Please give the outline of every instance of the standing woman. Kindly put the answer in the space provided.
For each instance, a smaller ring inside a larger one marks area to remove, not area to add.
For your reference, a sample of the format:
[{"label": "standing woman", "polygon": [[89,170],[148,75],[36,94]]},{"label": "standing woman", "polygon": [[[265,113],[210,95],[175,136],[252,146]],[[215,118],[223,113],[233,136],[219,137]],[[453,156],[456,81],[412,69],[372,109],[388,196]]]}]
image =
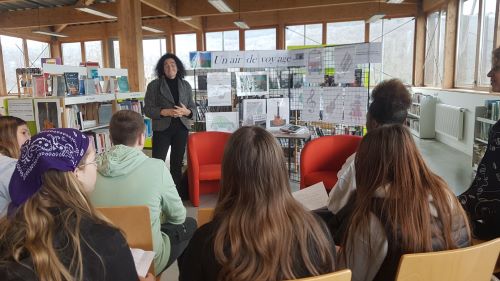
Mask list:
[{"label": "standing woman", "polygon": [[192,95],[192,89],[188,82],[183,79],[186,73],[184,66],[178,57],[172,53],[167,53],[160,58],[156,66],[156,72],[157,78],[148,84],[145,99],[144,113],[153,120],[152,125],[153,131],[153,149],[152,154],[153,158],[162,159],[164,162],[170,146],[172,146],[172,150],[170,158],[170,169],[174,182],[178,189],[182,175],[182,163],[187,141],[188,133],[196,108]]},{"label": "standing woman", "polygon": [[8,189],[8,186],[18,158],[19,158],[21,146],[31,137],[29,130],[25,121],[19,118],[11,116],[0,116],[0,218],[6,215],[8,205],[11,201]]},{"label": "standing woman", "polygon": [[[487,149],[481,161],[478,166],[476,175],[469,189],[459,196],[459,199],[471,220],[474,234],[477,238],[487,240],[500,237],[500,119],[492,127],[489,133]],[[492,67],[487,76],[491,78],[492,91],[500,93],[500,48],[493,50],[492,61]]]}]

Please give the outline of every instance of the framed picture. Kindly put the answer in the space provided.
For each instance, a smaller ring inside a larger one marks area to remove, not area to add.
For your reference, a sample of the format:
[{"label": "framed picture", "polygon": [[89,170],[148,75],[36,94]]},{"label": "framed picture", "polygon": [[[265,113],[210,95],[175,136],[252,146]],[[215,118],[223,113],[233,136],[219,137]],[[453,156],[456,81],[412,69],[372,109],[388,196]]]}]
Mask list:
[{"label": "framed picture", "polygon": [[35,117],[36,121],[37,133],[47,129],[56,128],[62,128],[61,116],[61,112],[59,103],[59,99],[35,99],[34,101]]},{"label": "framed picture", "polygon": [[268,74],[265,72],[237,72],[236,76],[237,96],[258,96],[267,95],[269,87]]}]

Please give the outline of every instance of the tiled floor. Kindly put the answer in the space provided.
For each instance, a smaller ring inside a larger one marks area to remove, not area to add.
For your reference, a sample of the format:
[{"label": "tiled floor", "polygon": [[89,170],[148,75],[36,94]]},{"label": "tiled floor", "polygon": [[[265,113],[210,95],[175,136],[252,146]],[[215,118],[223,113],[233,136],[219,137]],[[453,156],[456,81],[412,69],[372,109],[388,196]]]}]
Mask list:
[{"label": "tiled floor", "polygon": [[[425,140],[415,139],[420,150],[426,162],[433,171],[440,176],[447,182],[454,193],[458,195],[467,189],[472,179],[471,157],[459,151],[434,140]],[[161,281],[169,281],[178,280],[178,268],[176,263],[175,263],[162,274]],[[200,207],[214,207],[217,200],[217,194],[209,194],[207,195],[202,195],[200,201]],[[196,217],[197,212],[197,208],[193,207],[189,201],[184,202],[189,216]],[[298,190],[298,183],[291,181],[292,191]]]}]

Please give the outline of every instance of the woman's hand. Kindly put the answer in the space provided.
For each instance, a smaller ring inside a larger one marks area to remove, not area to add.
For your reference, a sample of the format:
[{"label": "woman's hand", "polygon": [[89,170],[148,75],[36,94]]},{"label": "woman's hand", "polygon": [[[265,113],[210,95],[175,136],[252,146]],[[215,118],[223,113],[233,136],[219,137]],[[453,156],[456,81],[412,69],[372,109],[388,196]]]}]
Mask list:
[{"label": "woman's hand", "polygon": [[184,104],[180,103],[180,106],[175,106],[175,112],[177,116],[174,117],[187,116],[191,114],[191,112],[189,109],[188,110]]},{"label": "woman's hand", "polygon": [[150,273],[148,273],[146,277],[140,277],[139,275],[139,280],[142,281],[154,281],[156,280],[154,275]]},{"label": "woman's hand", "polygon": [[161,116],[168,117],[177,117],[174,115],[178,114],[176,112],[176,109],[161,109],[160,114]]}]

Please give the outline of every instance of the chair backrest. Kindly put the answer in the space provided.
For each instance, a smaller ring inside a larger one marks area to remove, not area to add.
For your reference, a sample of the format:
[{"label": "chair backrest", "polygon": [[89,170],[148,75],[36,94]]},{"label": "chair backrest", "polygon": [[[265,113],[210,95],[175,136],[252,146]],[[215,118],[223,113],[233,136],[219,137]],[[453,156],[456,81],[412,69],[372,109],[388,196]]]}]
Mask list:
[{"label": "chair backrest", "polygon": [[300,159],[300,171],[301,175],[305,175],[315,171],[326,170],[330,170],[335,173],[339,171],[347,158],[351,155],[356,152],[362,137],[350,135],[336,135],[332,136],[326,136],[315,139],[306,143],[306,144],[301,152]]},{"label": "chair backrest", "polygon": [[198,227],[200,227],[205,224],[209,222],[213,219],[214,208],[199,208],[198,210],[198,214],[197,219]]},{"label": "chair backrest", "polygon": [[396,281],[445,281],[449,280],[456,281],[489,281],[491,277],[500,252],[500,238],[469,247],[459,249],[435,252],[428,253],[408,254],[402,256],[399,266]]},{"label": "chair backrest", "polygon": [[188,160],[193,161],[197,161],[196,165],[215,164],[221,164],[225,145],[231,134],[224,132],[215,132],[210,131],[206,132],[198,132],[190,134],[188,140]]},{"label": "chair backrest", "polygon": [[149,208],[146,206],[120,206],[118,207],[101,207],[96,209],[104,215],[110,221],[124,232],[129,247],[134,248],[139,248],[145,250],[152,251],[153,249],[152,233]]},{"label": "chair backrest", "polygon": [[318,276],[304,278],[300,279],[296,279],[296,280],[303,281],[350,281],[351,279],[351,270],[348,269],[342,270],[335,272]]}]

